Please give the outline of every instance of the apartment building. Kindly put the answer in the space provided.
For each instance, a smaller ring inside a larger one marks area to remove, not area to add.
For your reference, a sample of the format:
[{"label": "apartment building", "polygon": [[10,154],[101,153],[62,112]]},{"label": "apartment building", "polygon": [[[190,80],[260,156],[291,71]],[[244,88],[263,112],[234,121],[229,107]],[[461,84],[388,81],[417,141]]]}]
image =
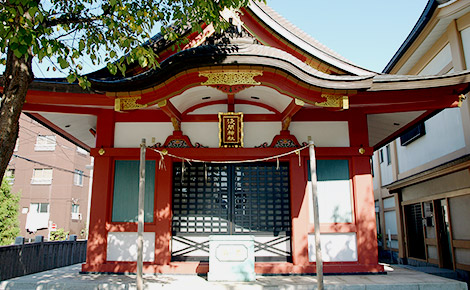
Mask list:
[{"label": "apartment building", "polygon": [[20,132],[16,146],[5,175],[10,180],[13,192],[21,193],[19,220],[20,218],[20,235],[29,240],[33,239],[37,235],[41,235],[47,238],[51,231],[61,228],[81,238],[86,238],[87,230],[87,214],[89,194],[90,171],[91,157],[87,151],[58,135],[23,113],[20,118]]},{"label": "apartment building", "polygon": [[[470,185],[470,102],[462,95],[455,107],[439,111],[422,111],[411,130],[401,132],[393,142],[386,144],[374,153],[372,160],[374,176],[373,180],[379,244],[386,253],[392,252],[395,261],[416,265],[431,265],[456,271],[464,274],[470,270]],[[385,69],[383,73],[405,75],[443,75],[470,69],[470,0],[436,1],[431,0],[411,33]]]}]

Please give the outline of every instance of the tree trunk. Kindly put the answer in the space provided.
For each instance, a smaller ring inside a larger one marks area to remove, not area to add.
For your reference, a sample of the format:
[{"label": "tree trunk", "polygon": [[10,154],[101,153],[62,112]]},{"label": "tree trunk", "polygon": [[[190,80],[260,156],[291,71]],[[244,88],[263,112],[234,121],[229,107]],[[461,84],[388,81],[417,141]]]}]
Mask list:
[{"label": "tree trunk", "polygon": [[16,57],[11,49],[8,49],[6,67],[3,78],[3,82],[4,86],[2,96],[0,102],[0,180],[2,179],[14,150],[19,131],[19,119],[26,96],[28,88],[33,78],[32,67],[32,57],[28,54],[24,55],[20,58]]}]

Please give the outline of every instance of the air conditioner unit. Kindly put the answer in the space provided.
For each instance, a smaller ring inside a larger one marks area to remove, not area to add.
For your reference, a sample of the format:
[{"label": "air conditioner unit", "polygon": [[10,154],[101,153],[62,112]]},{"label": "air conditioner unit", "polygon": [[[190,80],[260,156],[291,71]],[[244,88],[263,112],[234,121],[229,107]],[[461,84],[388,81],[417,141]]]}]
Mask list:
[{"label": "air conditioner unit", "polygon": [[71,216],[72,220],[82,220],[82,216],[81,213],[71,213]]}]

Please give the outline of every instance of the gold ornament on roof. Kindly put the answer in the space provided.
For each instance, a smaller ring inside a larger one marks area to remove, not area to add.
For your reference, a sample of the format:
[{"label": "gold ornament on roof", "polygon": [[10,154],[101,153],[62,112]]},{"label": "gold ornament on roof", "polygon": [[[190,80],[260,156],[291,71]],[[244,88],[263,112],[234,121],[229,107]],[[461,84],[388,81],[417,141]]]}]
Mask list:
[{"label": "gold ornament on roof", "polygon": [[122,111],[133,110],[147,107],[147,104],[141,104],[135,103],[142,98],[139,96],[137,97],[128,97],[116,98],[115,101],[115,111]]},{"label": "gold ornament on roof", "polygon": [[230,86],[237,85],[260,85],[261,83],[254,80],[254,77],[263,75],[263,71],[229,71],[223,72],[200,72],[198,76],[203,76],[208,78],[206,81],[201,83],[201,85],[226,85]]},{"label": "gold ornament on roof", "polygon": [[321,97],[326,99],[326,101],[324,102],[316,102],[315,105],[318,106],[323,107],[334,108],[349,109],[349,100],[348,96],[343,96],[326,94],[322,94]]}]

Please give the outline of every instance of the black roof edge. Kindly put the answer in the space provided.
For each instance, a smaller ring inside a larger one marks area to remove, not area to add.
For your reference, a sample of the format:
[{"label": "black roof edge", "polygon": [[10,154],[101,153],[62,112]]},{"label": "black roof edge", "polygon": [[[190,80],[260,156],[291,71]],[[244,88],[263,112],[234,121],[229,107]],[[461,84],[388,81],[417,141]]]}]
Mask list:
[{"label": "black roof edge", "polygon": [[431,18],[434,12],[441,2],[445,1],[429,0],[423,12],[412,30],[406,39],[392,58],[383,70],[382,73],[388,74],[393,68],[413,43],[422,31],[427,24]]}]

